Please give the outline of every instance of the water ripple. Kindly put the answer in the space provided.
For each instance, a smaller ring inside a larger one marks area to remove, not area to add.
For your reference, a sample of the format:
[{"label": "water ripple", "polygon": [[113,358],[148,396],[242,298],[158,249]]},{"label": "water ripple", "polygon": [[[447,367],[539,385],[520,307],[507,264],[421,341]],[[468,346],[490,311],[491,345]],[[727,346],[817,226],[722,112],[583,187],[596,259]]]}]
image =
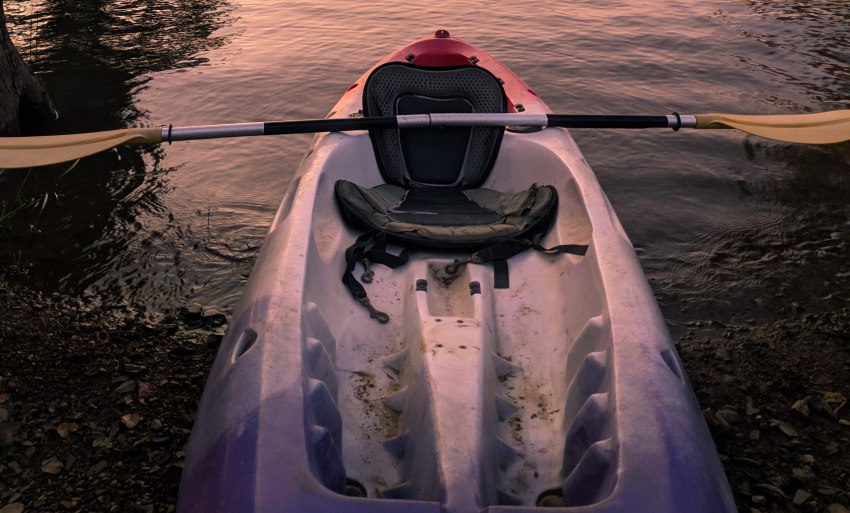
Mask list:
[{"label": "water ripple", "polygon": [[[372,3],[318,0],[198,0],[34,1],[5,0],[9,26],[17,47],[46,83],[62,116],[55,130],[62,133],[102,130],[132,124],[193,124],[322,117],[350,83],[385,53],[441,27],[493,54],[518,73],[558,112],[660,114],[686,112],[796,113],[850,107],[849,4],[843,0],[749,1],[728,0],[651,2],[539,1],[531,9],[504,2],[468,0],[412,6],[381,0]],[[792,297],[799,302],[825,296],[842,281],[842,261],[850,261],[843,241],[850,240],[848,144],[822,149],[758,141],[737,133],[575,131],[576,137],[638,250],[646,272],[670,319],[681,309],[734,312],[738,308],[773,316]],[[59,167],[31,173],[0,173],[0,206],[24,205],[13,220],[1,226],[0,258],[30,267],[30,282],[45,289],[84,290],[110,298],[128,297],[157,309],[170,309],[192,300],[227,311],[234,304],[280,200],[311,137],[291,137],[189,142],[147,151],[121,149],[84,160],[70,173]]]}]

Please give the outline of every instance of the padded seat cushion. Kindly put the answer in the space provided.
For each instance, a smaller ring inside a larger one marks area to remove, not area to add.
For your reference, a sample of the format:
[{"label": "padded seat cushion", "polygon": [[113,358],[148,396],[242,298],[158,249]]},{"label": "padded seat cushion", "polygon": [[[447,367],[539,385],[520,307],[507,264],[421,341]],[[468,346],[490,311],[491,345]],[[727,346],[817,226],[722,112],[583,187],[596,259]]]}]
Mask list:
[{"label": "padded seat cushion", "polygon": [[385,184],[369,189],[341,179],[335,185],[337,203],[344,218],[351,226],[365,230],[380,230],[394,238],[421,246],[455,248],[478,248],[496,238],[514,238],[545,230],[557,204],[557,194],[553,186],[534,186],[519,193],[502,193],[486,188],[465,190],[457,188],[407,189],[391,184]]}]

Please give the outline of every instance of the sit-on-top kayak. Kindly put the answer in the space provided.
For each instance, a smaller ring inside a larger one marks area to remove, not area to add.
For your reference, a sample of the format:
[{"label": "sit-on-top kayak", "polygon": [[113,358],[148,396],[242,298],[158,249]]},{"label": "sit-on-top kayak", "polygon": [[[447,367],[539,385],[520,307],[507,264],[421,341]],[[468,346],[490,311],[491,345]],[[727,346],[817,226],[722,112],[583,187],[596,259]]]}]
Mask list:
[{"label": "sit-on-top kayak", "polygon": [[[184,466],[178,508],[182,512],[415,513],[524,512],[544,506],[584,512],[734,512],[731,492],[703,417],[631,245],[600,186],[569,133],[562,128],[466,127],[380,129],[318,135],[284,198],[219,351],[199,407]],[[441,32],[392,53],[352,85],[329,114],[335,118],[437,113],[549,113],[547,105],[524,82],[485,52]]]}]

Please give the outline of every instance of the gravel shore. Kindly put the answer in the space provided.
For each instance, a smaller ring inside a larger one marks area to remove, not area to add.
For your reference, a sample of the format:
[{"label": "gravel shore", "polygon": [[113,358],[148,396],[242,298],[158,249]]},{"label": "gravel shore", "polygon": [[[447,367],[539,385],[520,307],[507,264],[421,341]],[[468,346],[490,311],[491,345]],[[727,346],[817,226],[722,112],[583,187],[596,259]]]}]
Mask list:
[{"label": "gravel shore", "polygon": [[[0,513],[69,512],[174,512],[183,457],[201,391],[226,325],[222,315],[205,316],[202,310],[183,309],[169,316],[152,319],[125,305],[111,305],[55,294],[49,297],[0,280],[0,307],[4,311],[0,337]],[[850,406],[846,405],[850,390],[850,312],[843,310],[768,325],[721,325],[712,321],[693,321],[673,331],[681,355],[716,442],[741,513],[798,512],[847,513],[850,509]]]}]

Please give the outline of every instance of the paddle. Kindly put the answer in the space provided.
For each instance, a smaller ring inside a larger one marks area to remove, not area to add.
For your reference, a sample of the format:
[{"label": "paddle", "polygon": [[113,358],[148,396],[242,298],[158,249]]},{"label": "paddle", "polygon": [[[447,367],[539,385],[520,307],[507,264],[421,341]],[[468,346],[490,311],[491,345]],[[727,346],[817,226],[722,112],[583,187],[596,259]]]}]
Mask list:
[{"label": "paddle", "polygon": [[821,113],[790,115],[750,115],[714,114],[651,116],[614,116],[535,114],[427,114],[364,118],[341,118],[297,121],[244,123],[176,128],[133,128],[93,133],[49,136],[0,138],[0,168],[22,168],[46,165],[75,160],[122,145],[142,144],[149,145],[175,141],[230,137],[375,129],[418,128],[448,126],[503,126],[589,128],[717,128],[731,128],[778,141],[809,144],[831,144],[850,140],[850,110],[838,110]]}]

